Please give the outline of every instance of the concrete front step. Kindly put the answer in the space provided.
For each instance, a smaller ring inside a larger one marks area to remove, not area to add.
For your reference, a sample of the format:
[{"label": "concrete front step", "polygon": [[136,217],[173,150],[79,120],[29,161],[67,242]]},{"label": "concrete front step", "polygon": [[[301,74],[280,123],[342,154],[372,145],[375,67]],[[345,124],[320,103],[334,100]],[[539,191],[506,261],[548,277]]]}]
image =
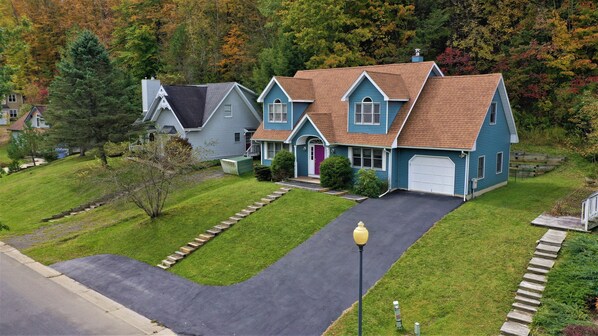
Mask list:
[{"label": "concrete front step", "polygon": [[560,252],[560,247],[558,246],[548,245],[541,243],[539,243],[536,247],[536,251],[547,253],[558,254],[559,250]]},{"label": "concrete front step", "polygon": [[235,216],[237,215],[229,217],[229,220],[237,222],[244,218],[245,217]]},{"label": "concrete front step", "polygon": [[534,316],[528,313],[517,311],[511,310],[507,315],[507,320],[510,321],[529,325],[532,321],[533,317]]},{"label": "concrete front step", "polygon": [[199,248],[199,247],[203,244],[195,241],[191,242],[188,242],[187,245],[188,245],[195,249]]},{"label": "concrete front step", "polygon": [[335,196],[342,196],[347,194],[349,192],[345,190],[340,191],[336,190],[330,190],[325,192],[327,194]]},{"label": "concrete front step", "polygon": [[222,221],[221,224],[224,225],[228,225],[229,227],[234,225],[237,222],[235,221],[229,220],[227,221]]},{"label": "concrete front step", "polygon": [[340,197],[354,201],[358,203],[360,203],[368,199],[367,198],[367,197],[356,195],[350,194],[346,194]]},{"label": "concrete front step", "polygon": [[229,225],[219,224],[214,227],[217,228],[222,231],[228,230],[227,229],[231,226]]},{"label": "concrete front step", "polygon": [[523,277],[524,280],[542,285],[545,285],[547,281],[547,280],[546,276],[542,275],[535,274],[531,273],[525,273]]},{"label": "concrete front step", "polygon": [[533,257],[530,261],[529,265],[533,267],[546,269],[549,270],[554,266],[554,260],[545,259],[543,258]]},{"label": "concrete front step", "polygon": [[195,249],[189,246],[183,246],[179,248],[179,251],[185,254],[186,255],[187,255],[194,251]]},{"label": "concrete front step", "polygon": [[207,239],[202,237],[197,237],[193,239],[195,240],[195,241],[203,245],[204,244],[211,239]]},{"label": "concrete front step", "polygon": [[242,212],[237,212],[239,213],[236,213],[234,217],[240,218],[241,219],[246,217],[250,214]]},{"label": "concrete front step", "polygon": [[214,227],[205,231],[208,233],[214,235],[214,236],[219,234],[219,233],[223,231],[219,229]]},{"label": "concrete front step", "polygon": [[542,293],[544,291],[545,287],[542,285],[535,283],[526,281],[522,281],[519,286],[519,288],[524,290],[538,293]]},{"label": "concrete front step", "polygon": [[515,302],[517,302],[525,304],[529,306],[531,306],[538,307],[541,303],[539,300],[530,298],[528,297],[517,295],[515,298]]},{"label": "concrete front step", "polygon": [[170,267],[162,264],[159,264],[157,265],[156,266],[164,270],[166,270]]},{"label": "concrete front step", "polygon": [[281,196],[286,194],[286,191],[274,191],[273,194]]},{"label": "concrete front step", "polygon": [[566,233],[567,232],[550,229],[543,235],[544,236],[540,239],[540,243],[553,246],[560,247],[566,237]]},{"label": "concrete front step", "polygon": [[528,336],[530,332],[530,330],[528,326],[524,324],[514,322],[506,321],[502,326],[500,330],[500,331],[503,335],[512,336]]},{"label": "concrete front step", "polygon": [[167,257],[167,261],[168,260],[175,262],[175,263],[180,260],[183,259],[183,256],[180,255],[175,253],[175,254],[170,255]]},{"label": "concrete front step", "polygon": [[262,207],[260,206],[255,205],[251,205],[247,207],[247,209],[252,210],[255,212],[256,211],[260,209]]},{"label": "concrete front step", "polygon": [[253,203],[257,206],[261,208],[262,207],[266,205],[267,205],[267,203],[259,202],[257,202]]},{"label": "concrete front step", "polygon": [[531,267],[533,266],[528,266],[527,269],[528,272],[531,273],[542,275],[546,275],[549,271],[549,270],[541,268]]},{"label": "concrete front step", "polygon": [[557,254],[543,252],[536,250],[534,253],[534,257],[537,257],[547,259],[554,260],[557,258]]},{"label": "concrete front step", "polygon": [[515,310],[518,310],[525,313],[534,314],[537,312],[537,307],[531,306],[523,303],[517,302],[516,302],[512,304],[512,308]]},{"label": "concrete front step", "polygon": [[263,203],[268,204],[272,202],[272,199],[266,198],[262,198],[261,200]]},{"label": "concrete front step", "polygon": [[526,297],[532,299],[536,300],[540,300],[542,298],[542,294],[537,292],[531,291],[525,289],[519,288],[516,292],[518,296]]},{"label": "concrete front step", "polygon": [[183,257],[185,257],[187,254],[179,250],[175,251],[174,253],[179,255]]},{"label": "concrete front step", "polygon": [[169,267],[175,264],[177,262],[175,261],[171,261],[173,260],[164,259],[166,260],[162,260],[162,264],[167,266]]}]

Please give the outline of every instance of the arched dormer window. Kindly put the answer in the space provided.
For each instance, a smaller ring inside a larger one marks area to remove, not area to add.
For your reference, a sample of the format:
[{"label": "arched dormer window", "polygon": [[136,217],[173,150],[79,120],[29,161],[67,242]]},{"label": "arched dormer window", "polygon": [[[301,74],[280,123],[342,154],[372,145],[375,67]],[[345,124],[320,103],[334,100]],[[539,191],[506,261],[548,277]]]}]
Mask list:
[{"label": "arched dormer window", "polygon": [[365,97],[360,103],[356,103],[355,108],[355,124],[375,125],[380,124],[380,104],[375,102],[369,97]]},{"label": "arched dormer window", "polygon": [[282,123],[287,122],[287,104],[282,103],[280,99],[275,99],[272,103],[268,104],[269,111],[268,116],[268,121],[271,122]]}]

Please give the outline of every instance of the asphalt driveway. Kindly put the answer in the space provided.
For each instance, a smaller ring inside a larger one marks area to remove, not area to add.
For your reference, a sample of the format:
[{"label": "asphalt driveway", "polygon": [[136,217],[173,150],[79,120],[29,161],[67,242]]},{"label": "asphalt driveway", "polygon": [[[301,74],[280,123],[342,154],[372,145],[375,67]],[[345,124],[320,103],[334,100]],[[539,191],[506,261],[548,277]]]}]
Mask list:
[{"label": "asphalt driveway", "polygon": [[346,309],[357,300],[358,282],[358,250],[352,239],[352,232],[359,220],[364,221],[371,235],[364,251],[364,292],[381,278],[402,253],[429,229],[433,224],[462,203],[458,198],[408,192],[396,192],[381,199],[370,199],[353,207],[277,262],[253,278],[232,286],[220,287],[199,285],[149,265],[125,257],[113,255],[99,255],[57,263],[52,267],[149,318],[161,322],[178,334],[211,335],[319,335]]}]

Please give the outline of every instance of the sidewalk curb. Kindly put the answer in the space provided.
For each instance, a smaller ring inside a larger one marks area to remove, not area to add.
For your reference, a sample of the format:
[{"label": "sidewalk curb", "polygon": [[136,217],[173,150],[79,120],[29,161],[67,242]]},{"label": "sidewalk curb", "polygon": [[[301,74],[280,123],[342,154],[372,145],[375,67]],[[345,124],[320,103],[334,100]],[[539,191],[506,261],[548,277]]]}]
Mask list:
[{"label": "sidewalk curb", "polygon": [[70,291],[85,300],[95,305],[114,317],[119,319],[139,330],[145,335],[177,335],[173,331],[150,320],[144,316],[93,290],[57,271],[38,262],[23,254],[15,248],[1,241],[0,242],[0,252],[22,264],[46,278]]}]

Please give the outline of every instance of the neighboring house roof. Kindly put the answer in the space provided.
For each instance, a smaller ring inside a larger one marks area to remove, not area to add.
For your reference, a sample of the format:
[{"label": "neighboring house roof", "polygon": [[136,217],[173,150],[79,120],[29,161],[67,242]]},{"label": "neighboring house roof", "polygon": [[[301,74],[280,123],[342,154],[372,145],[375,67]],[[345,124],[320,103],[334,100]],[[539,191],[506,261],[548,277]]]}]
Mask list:
[{"label": "neighboring house roof", "polygon": [[502,76],[498,74],[483,75],[436,77],[429,79],[398,140],[398,146],[436,148],[471,149],[474,145]]},{"label": "neighboring house roof", "polygon": [[[311,118],[317,128],[323,132],[329,132],[327,139],[330,143],[362,145],[385,147],[389,147],[393,144],[430,73],[437,68],[434,62],[420,62],[416,63],[409,63],[342,68],[298,71],[294,78],[311,80],[315,99],[304,112],[310,116],[315,113],[324,113],[330,116],[325,118]],[[387,134],[348,133],[347,103],[341,100],[343,97],[364,71],[374,73],[374,77],[379,80],[386,89],[391,96],[399,96],[408,94],[409,99],[403,106],[399,114],[391,125]],[[253,140],[264,140],[285,141],[292,131],[265,130],[262,123],[254,135]],[[400,82],[401,79],[404,85],[397,89],[390,89],[388,84]],[[391,80],[389,75],[400,75],[400,80],[396,78]],[[286,91],[287,87],[282,87]]]},{"label": "neighboring house roof", "polygon": [[260,109],[255,100],[255,93],[239,84],[234,82],[228,82],[224,83],[213,83],[198,85],[185,85],[181,86],[169,85],[163,85],[157,95],[150,107],[148,113],[144,116],[144,120],[156,120],[159,107],[161,106],[160,101],[165,99],[169,108],[172,110],[182,127],[187,130],[200,129],[205,125],[231,91],[236,88],[256,117],[261,120],[260,115],[256,112]]},{"label": "neighboring house roof", "polygon": [[28,112],[23,115],[18,119],[10,126],[9,125],[8,130],[13,131],[22,131],[24,128],[27,122],[31,119],[33,115],[36,111],[43,115],[47,108],[46,106],[42,105],[34,105]]}]

